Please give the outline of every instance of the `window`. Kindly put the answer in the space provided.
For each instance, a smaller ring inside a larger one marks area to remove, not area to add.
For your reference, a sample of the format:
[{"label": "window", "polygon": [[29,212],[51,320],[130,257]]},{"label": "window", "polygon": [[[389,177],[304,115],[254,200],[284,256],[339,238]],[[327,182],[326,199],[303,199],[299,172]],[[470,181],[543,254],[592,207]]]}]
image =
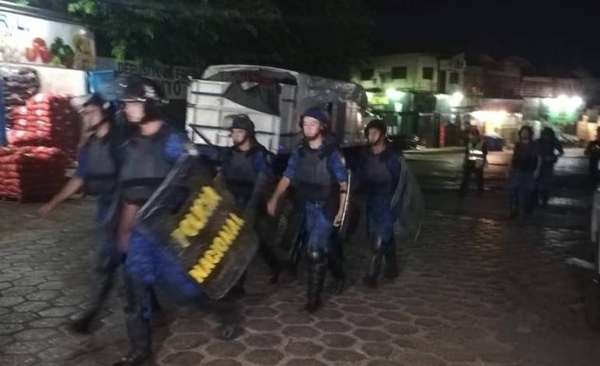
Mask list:
[{"label": "window", "polygon": [[422,71],[423,73],[423,79],[426,80],[433,80],[433,77],[434,71],[433,67],[423,67]]},{"label": "window", "polygon": [[451,72],[450,74],[450,78],[449,80],[450,84],[459,84],[459,74],[456,72]]},{"label": "window", "polygon": [[361,80],[365,81],[370,80],[373,78],[374,74],[374,69],[365,69],[361,70]]},{"label": "window", "polygon": [[392,74],[392,79],[406,79],[407,77],[407,67],[403,66],[405,67],[393,67],[391,72]]}]

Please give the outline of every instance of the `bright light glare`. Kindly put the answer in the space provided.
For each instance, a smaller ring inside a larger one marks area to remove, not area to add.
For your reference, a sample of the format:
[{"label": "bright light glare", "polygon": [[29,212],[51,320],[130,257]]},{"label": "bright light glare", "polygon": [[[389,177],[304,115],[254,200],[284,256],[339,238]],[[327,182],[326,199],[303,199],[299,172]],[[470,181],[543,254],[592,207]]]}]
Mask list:
[{"label": "bright light glare", "polygon": [[453,93],[450,99],[449,103],[451,107],[455,107],[459,106],[464,98],[464,95],[460,92],[457,92]]},{"label": "bright light glare", "polygon": [[584,100],[578,96],[569,97],[565,95],[561,95],[556,98],[547,98],[543,99],[543,103],[547,106],[552,109],[559,109],[574,110],[580,107],[584,104]]},{"label": "bright light glare", "polygon": [[386,90],[386,95],[389,99],[396,100],[400,99],[405,94],[401,91],[399,91],[395,89],[391,89],[391,88]]},{"label": "bright light glare", "polygon": [[489,122],[493,123],[497,125],[501,124],[504,121],[508,114],[506,111],[475,111],[470,114],[480,122]]},{"label": "bright light glare", "polygon": [[574,96],[569,99],[569,105],[574,108],[578,108],[584,104],[583,100],[581,97],[577,96]]}]

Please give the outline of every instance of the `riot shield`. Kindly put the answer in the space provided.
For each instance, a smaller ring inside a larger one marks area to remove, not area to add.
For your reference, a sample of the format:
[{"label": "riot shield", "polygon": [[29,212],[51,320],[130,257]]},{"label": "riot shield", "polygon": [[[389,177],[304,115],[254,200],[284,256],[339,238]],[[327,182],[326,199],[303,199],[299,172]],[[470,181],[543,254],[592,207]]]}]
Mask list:
[{"label": "riot shield", "polygon": [[400,177],[391,202],[391,208],[396,211],[397,215],[396,226],[397,239],[402,241],[409,240],[418,240],[425,215],[425,202],[420,188],[416,180],[412,174],[404,158],[400,156],[399,160],[400,166]]},{"label": "riot shield", "polygon": [[181,157],[165,180],[150,199],[139,211],[136,217],[136,226],[148,235],[157,239],[185,270],[203,289],[208,296],[214,299],[219,299],[226,295],[248,267],[258,247],[258,242],[253,227],[254,215],[249,211],[243,212],[236,208],[232,197],[223,187],[215,186],[207,163],[192,156],[186,155]]}]

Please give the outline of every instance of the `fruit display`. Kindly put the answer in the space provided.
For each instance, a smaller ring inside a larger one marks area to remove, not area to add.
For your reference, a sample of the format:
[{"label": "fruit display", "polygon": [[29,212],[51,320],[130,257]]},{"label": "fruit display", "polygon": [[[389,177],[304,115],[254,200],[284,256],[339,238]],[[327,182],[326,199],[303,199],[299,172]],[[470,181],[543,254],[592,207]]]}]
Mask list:
[{"label": "fruit display", "polygon": [[14,146],[46,146],[58,148],[70,158],[76,158],[81,126],[79,122],[79,117],[70,104],[68,97],[60,95],[38,94],[28,100],[25,107],[14,109],[12,117],[13,123],[7,134],[9,145]]},{"label": "fruit display", "polygon": [[19,48],[11,46],[3,45],[4,46],[0,46],[0,62],[3,62],[16,63],[20,61],[21,53],[19,49]]},{"label": "fruit display", "polygon": [[93,44],[91,39],[84,35],[78,34],[73,37],[73,43],[75,50],[74,67],[77,69],[84,69],[82,70],[93,69],[95,66],[95,58],[93,54]]},{"label": "fruit display", "polygon": [[0,68],[0,77],[2,77],[4,86],[3,90],[5,109],[6,123],[9,129],[12,125],[13,110],[25,105],[27,101],[33,96],[39,93],[41,84],[40,79],[36,70],[28,67],[18,67],[4,66]]},{"label": "fruit display", "polygon": [[48,64],[51,60],[51,55],[52,57],[51,51],[47,46],[46,41],[39,37],[32,40],[32,47],[27,47],[24,54],[27,61],[32,62],[36,62],[38,58],[45,64]]},{"label": "fruit display", "polygon": [[72,68],[74,63],[75,51],[69,45],[65,44],[63,38],[57,37],[51,45],[50,50],[51,54],[48,56],[50,59],[50,64],[54,66],[61,67]]},{"label": "fruit display", "polygon": [[67,158],[58,148],[40,147],[27,146],[29,147],[16,147],[2,148],[0,151],[0,196],[5,197],[23,200],[45,200],[57,193],[65,182],[65,172],[67,164]]}]

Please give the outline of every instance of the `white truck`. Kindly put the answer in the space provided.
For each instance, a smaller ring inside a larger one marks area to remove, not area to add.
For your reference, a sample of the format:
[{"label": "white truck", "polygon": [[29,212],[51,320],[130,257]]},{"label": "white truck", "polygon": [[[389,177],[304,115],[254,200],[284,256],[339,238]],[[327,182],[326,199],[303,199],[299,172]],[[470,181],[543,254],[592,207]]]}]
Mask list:
[{"label": "white truck", "polygon": [[257,140],[275,154],[286,155],[296,146],[300,139],[299,119],[302,112],[309,107],[321,106],[327,109],[331,117],[331,131],[343,149],[364,144],[363,128],[366,122],[363,118],[367,105],[367,98],[365,90],[357,84],[316,77],[292,71],[270,67],[246,65],[219,65],[207,67],[201,80],[190,80],[187,97],[186,129],[192,142],[201,145],[206,145],[208,140],[210,144],[222,147],[231,146],[231,141],[227,116],[235,114],[246,114],[255,122]]}]

